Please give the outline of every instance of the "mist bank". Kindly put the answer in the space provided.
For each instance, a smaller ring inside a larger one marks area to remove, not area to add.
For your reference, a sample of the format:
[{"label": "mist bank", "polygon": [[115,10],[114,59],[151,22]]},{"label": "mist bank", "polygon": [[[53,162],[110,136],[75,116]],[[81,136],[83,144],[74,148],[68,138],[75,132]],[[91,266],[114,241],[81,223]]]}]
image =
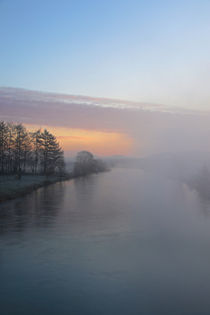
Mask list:
[{"label": "mist bank", "polygon": [[113,168],[121,168],[141,170],[151,176],[151,178],[156,178],[160,183],[164,180],[174,181],[178,182],[182,185],[187,185],[190,190],[196,192],[202,204],[208,205],[210,201],[210,152],[202,152],[196,151],[194,152],[181,152],[173,154],[171,153],[166,153],[153,155],[141,158],[131,157],[116,156],[107,158],[106,161],[108,165]]}]

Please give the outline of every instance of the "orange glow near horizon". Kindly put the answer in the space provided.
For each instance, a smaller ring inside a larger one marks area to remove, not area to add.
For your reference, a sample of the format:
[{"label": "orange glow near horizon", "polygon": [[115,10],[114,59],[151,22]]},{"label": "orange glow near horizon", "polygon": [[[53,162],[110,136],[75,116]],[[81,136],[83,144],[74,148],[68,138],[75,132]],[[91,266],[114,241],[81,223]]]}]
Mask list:
[{"label": "orange glow near horizon", "polygon": [[[71,151],[75,152],[83,150],[87,150],[93,152],[91,153],[104,156],[109,155],[127,155],[132,153],[133,145],[133,141],[130,137],[125,134],[116,132],[109,132],[93,130],[76,129],[60,127],[45,126],[41,129],[45,128],[50,132],[55,135],[66,154]],[[40,128],[40,126],[34,125],[26,125],[27,128],[31,130],[36,130]]]}]

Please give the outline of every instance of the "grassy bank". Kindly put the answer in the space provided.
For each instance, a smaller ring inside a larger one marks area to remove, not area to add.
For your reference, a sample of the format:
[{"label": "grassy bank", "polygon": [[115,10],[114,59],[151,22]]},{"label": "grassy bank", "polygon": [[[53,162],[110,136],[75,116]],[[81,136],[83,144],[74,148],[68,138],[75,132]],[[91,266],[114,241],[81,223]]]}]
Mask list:
[{"label": "grassy bank", "polygon": [[3,176],[0,176],[0,202],[12,199],[23,196],[26,194],[31,192],[41,187],[47,186],[47,185],[55,183],[59,181],[63,181],[72,178],[69,175],[64,177],[52,176],[30,175],[26,175],[22,176],[21,180],[16,179],[15,176],[11,175],[5,176],[7,175]]}]

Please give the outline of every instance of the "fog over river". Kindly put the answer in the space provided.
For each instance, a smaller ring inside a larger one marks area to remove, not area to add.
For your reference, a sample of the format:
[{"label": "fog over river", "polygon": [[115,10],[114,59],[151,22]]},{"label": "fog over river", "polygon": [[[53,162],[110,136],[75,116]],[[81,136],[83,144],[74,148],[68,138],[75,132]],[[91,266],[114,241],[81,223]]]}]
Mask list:
[{"label": "fog over river", "polygon": [[181,314],[200,315],[209,314],[210,306],[210,204],[182,182],[138,169],[116,168],[109,172],[52,185],[38,190],[20,199],[3,203],[0,207],[0,302],[1,314],[35,315],[39,314],[106,315],[146,315]]}]

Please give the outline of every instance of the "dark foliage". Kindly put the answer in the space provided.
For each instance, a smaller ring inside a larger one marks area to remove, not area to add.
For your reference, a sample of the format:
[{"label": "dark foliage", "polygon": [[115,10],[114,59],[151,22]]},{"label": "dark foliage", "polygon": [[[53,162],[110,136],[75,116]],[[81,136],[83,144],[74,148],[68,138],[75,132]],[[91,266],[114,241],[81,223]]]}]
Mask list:
[{"label": "dark foliage", "polygon": [[44,131],[38,130],[34,132],[28,132],[22,124],[12,124],[1,121],[0,124],[0,175],[7,174],[16,174],[18,178],[21,178],[21,174],[26,173],[41,174],[48,175],[57,173],[61,174],[64,173],[64,154],[55,136],[50,133],[45,129]]}]

